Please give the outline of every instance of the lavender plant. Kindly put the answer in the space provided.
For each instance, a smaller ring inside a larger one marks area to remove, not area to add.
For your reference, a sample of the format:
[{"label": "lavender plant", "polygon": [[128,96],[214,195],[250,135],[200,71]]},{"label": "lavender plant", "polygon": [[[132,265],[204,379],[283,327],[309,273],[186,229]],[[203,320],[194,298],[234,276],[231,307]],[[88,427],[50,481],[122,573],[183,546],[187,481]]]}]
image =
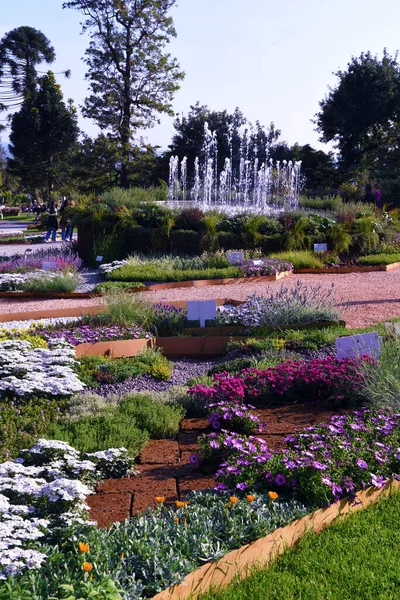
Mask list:
[{"label": "lavender plant", "polygon": [[282,285],[278,292],[273,292],[267,297],[252,294],[243,305],[235,306],[226,305],[217,309],[217,322],[221,325],[241,325],[249,327],[276,326],[288,324],[301,324],[317,322],[334,321],[338,322],[340,317],[339,311],[335,300],[333,288],[324,288],[320,286],[307,285],[299,280],[293,288]]}]

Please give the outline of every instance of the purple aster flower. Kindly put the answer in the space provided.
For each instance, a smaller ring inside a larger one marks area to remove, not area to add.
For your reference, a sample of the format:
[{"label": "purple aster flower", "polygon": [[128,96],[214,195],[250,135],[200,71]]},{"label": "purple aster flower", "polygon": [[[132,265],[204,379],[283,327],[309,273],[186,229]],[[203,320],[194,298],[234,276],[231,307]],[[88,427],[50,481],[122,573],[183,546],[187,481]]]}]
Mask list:
[{"label": "purple aster flower", "polygon": [[190,455],[189,461],[192,465],[197,466],[200,464],[200,457],[196,454],[194,453]]},{"label": "purple aster flower", "polygon": [[285,484],[286,483],[286,479],[285,475],[281,474],[278,474],[274,479],[275,484],[279,486],[281,486]]},{"label": "purple aster flower", "polygon": [[248,488],[247,484],[246,484],[242,482],[243,483],[238,483],[236,486],[236,488],[243,491],[247,489]]}]

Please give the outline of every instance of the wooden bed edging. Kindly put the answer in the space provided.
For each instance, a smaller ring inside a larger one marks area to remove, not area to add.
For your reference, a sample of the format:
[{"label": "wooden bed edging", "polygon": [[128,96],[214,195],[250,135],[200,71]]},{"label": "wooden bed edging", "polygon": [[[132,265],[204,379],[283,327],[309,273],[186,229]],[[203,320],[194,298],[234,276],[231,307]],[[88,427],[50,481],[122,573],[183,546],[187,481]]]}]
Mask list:
[{"label": "wooden bed edging", "polygon": [[163,283],[159,283],[148,285],[147,288],[151,291],[165,290],[178,288],[195,287],[200,287],[218,285],[236,284],[256,282],[271,282],[279,280],[291,275],[291,271],[286,271],[278,274],[256,277],[247,277],[233,278],[219,279],[197,280],[192,280],[176,282]]},{"label": "wooden bed edging", "polygon": [[346,500],[333,504],[329,508],[320,509],[266,536],[229,553],[217,561],[208,563],[186,576],[182,582],[155,595],[151,600],[180,600],[195,599],[202,593],[227,586],[236,577],[245,578],[253,567],[263,568],[283,553],[287,547],[292,548],[301,537],[308,532],[319,533],[338,519],[356,511],[363,510],[383,497],[387,497],[400,490],[400,482],[393,480],[381,489],[371,487],[356,494],[357,503]]},{"label": "wooden bed edging", "polygon": [[368,272],[385,271],[389,271],[395,268],[400,267],[400,262],[396,262],[388,265],[369,266],[349,267],[342,267],[320,268],[304,268],[294,269],[293,274],[344,274],[353,273]]}]

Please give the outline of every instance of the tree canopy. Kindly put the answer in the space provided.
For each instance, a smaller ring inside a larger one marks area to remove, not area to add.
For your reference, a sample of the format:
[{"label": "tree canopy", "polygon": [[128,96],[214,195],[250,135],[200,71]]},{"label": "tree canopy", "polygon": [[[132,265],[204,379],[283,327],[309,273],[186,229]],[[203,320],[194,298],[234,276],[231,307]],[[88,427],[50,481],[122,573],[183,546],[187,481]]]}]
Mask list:
[{"label": "tree canopy", "polygon": [[334,141],[339,151],[341,164],[347,171],[362,168],[370,172],[378,168],[387,154],[399,149],[400,91],[400,67],[397,61],[397,54],[393,57],[384,50],[382,60],[368,52],[352,58],[346,71],[337,71],[338,83],[320,103],[320,110],[316,117],[317,130],[321,133],[321,141],[326,142]]},{"label": "tree canopy", "polygon": [[14,114],[12,118],[10,139],[11,145],[10,149],[13,156],[9,161],[10,170],[21,178],[21,183],[29,189],[42,188],[48,193],[52,191],[54,184],[65,182],[65,171],[68,167],[71,151],[78,137],[78,129],[75,111],[71,101],[66,105],[63,100],[61,89],[57,83],[52,72],[48,73],[39,79],[39,88],[33,98],[27,98],[24,102],[20,111]]},{"label": "tree canopy", "polygon": [[0,41],[0,110],[18,107],[27,97],[32,97],[36,88],[38,76],[36,66],[43,62],[50,64],[55,60],[55,51],[47,37],[40,31],[30,26],[21,26],[7,33]]},{"label": "tree canopy", "polygon": [[121,185],[128,188],[129,182],[132,138],[138,129],[154,125],[158,120],[160,113],[173,114],[171,102],[183,76],[176,59],[164,51],[165,47],[176,34],[172,19],[168,13],[177,0],[72,0],[63,3],[63,8],[79,9],[86,18],[83,24],[83,31],[88,31],[91,37],[91,41],[86,53],[85,61],[88,66],[87,77],[90,87],[90,93],[84,103],[83,114],[97,123],[102,130],[110,132],[119,142],[121,156]]}]

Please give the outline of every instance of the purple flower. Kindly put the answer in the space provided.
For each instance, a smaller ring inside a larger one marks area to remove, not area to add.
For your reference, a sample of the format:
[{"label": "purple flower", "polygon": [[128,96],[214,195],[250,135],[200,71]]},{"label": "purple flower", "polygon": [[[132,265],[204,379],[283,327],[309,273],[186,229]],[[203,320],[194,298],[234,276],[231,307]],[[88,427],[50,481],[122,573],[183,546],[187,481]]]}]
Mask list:
[{"label": "purple flower", "polygon": [[197,466],[200,464],[200,457],[196,454],[192,453],[189,459],[189,460],[192,465]]},{"label": "purple flower", "polygon": [[279,486],[281,486],[285,484],[286,483],[286,479],[285,475],[281,474],[278,474],[274,479],[275,484]]},{"label": "purple flower", "polygon": [[236,486],[236,488],[243,491],[247,489],[248,487],[245,483],[241,482],[243,483],[238,483]]}]

